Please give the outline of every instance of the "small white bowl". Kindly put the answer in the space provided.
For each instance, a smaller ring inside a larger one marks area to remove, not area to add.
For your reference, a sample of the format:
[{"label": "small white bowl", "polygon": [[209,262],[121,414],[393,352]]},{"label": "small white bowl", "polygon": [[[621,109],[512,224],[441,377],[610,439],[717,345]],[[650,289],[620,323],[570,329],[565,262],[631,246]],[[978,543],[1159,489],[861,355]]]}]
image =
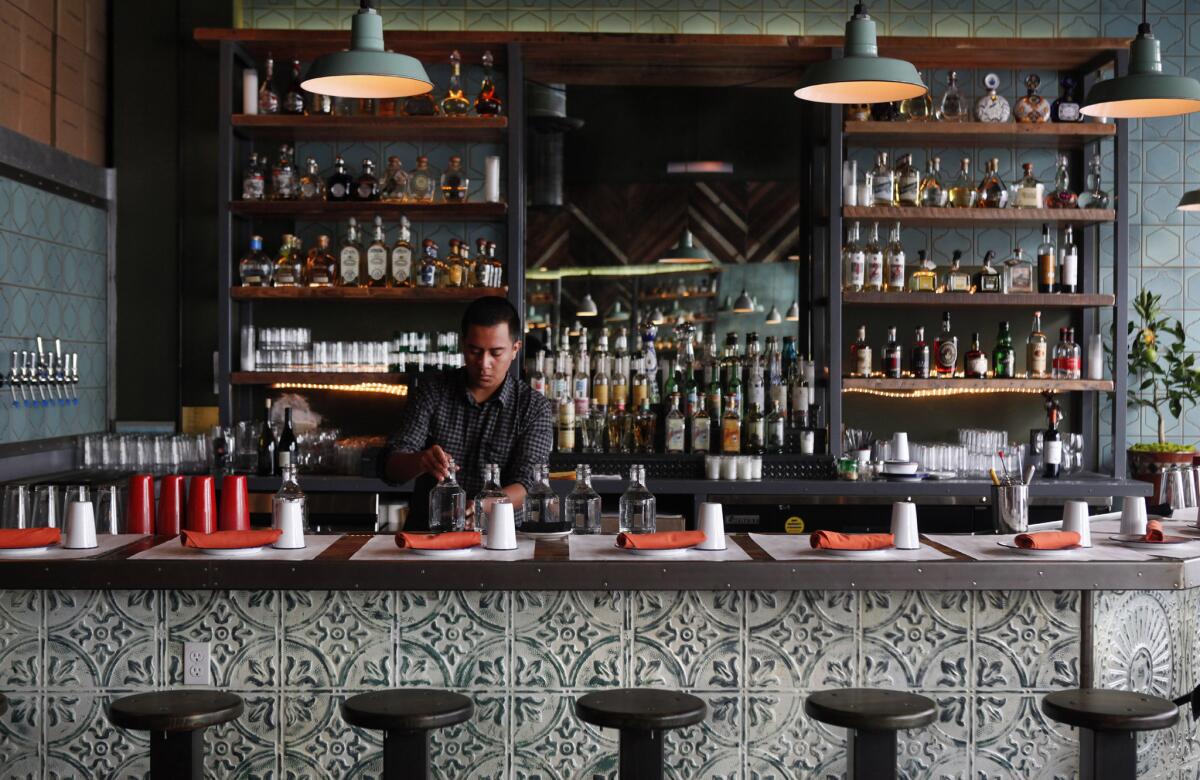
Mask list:
[{"label": "small white bowl", "polygon": [[883,463],[882,473],[890,475],[912,475],[916,473],[918,468],[918,463],[910,461],[894,461],[890,460]]}]

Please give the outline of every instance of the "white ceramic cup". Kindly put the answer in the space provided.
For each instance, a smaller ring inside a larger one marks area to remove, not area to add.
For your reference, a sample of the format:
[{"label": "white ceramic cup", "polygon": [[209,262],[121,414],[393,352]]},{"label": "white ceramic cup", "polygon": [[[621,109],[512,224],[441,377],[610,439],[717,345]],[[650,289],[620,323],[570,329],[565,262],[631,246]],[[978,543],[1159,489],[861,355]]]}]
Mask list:
[{"label": "white ceramic cup", "polygon": [[763,477],[763,459],[761,455],[751,456],[752,471],[751,478],[755,480],[761,480]]},{"label": "white ceramic cup", "polygon": [[890,451],[891,460],[904,461],[909,461],[909,450],[907,432],[895,432],[892,439]]},{"label": "white ceramic cup", "polygon": [[736,480],[738,477],[738,463],[737,456],[727,455],[721,456],[721,479],[726,480]]},{"label": "white ceramic cup", "polygon": [[507,502],[500,502],[493,505],[487,524],[487,538],[485,543],[486,549],[499,550],[513,550],[517,548],[514,513],[512,504]]},{"label": "white ceramic cup", "polygon": [[298,502],[289,502],[277,503],[273,510],[273,527],[281,531],[281,536],[272,545],[275,549],[301,549],[306,547],[304,528],[304,509]]},{"label": "white ceramic cup", "polygon": [[753,466],[751,456],[745,455],[741,455],[736,458],[737,466],[737,479],[745,481],[750,481],[753,477]]},{"label": "white ceramic cup", "polygon": [[1121,516],[1120,531],[1121,535],[1136,535],[1140,536],[1146,534],[1147,516],[1145,498],[1138,496],[1128,496],[1123,499]]},{"label": "white ceramic cup", "polygon": [[1090,523],[1087,503],[1083,501],[1067,501],[1064,506],[1062,526],[1063,531],[1074,531],[1080,535],[1080,544],[1084,547],[1091,547],[1090,530]]},{"label": "white ceramic cup", "polygon": [[726,539],[724,529],[722,504],[705,502],[700,504],[697,522],[697,528],[705,533],[705,541],[696,546],[699,550],[726,550]]},{"label": "white ceramic cup", "polygon": [[719,480],[721,477],[721,457],[718,455],[705,455],[705,472],[707,480]]},{"label": "white ceramic cup", "polygon": [[68,507],[65,523],[65,531],[62,546],[69,549],[91,549],[97,547],[96,527],[93,504],[89,501],[71,501]]},{"label": "white ceramic cup", "polygon": [[892,507],[891,524],[891,532],[894,538],[894,545],[896,549],[909,550],[917,550],[920,546],[916,507],[913,502],[895,502]]}]

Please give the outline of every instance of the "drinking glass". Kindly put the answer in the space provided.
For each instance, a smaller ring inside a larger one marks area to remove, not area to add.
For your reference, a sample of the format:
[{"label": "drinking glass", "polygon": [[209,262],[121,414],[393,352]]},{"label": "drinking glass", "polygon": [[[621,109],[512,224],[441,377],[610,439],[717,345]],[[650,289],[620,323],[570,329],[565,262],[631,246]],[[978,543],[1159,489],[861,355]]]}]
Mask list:
[{"label": "drinking glass", "polygon": [[262,431],[262,423],[253,421],[239,421],[236,426],[236,453],[233,458],[234,466],[237,471],[253,472],[256,468],[258,455],[257,451],[259,437]]},{"label": "drinking glass", "polygon": [[124,531],[124,514],[121,510],[121,491],[119,486],[114,484],[100,486],[97,491],[96,510],[96,525],[98,534],[118,534]]},{"label": "drinking glass", "polygon": [[39,485],[34,488],[33,499],[32,522],[33,527],[46,527],[55,528],[60,526],[60,516],[61,504],[58,486],[54,485]]},{"label": "drinking glass", "polygon": [[3,527],[9,529],[22,529],[31,527],[30,489],[28,485],[22,484],[10,484],[5,486],[3,517]]},{"label": "drinking glass", "polygon": [[1082,434],[1076,433],[1070,433],[1065,436],[1064,446],[1067,457],[1068,473],[1077,473],[1083,469],[1083,462],[1085,445]]},{"label": "drinking glass", "polygon": [[67,510],[72,502],[86,502],[90,500],[90,489],[85,485],[69,485],[62,488],[62,495],[61,512],[59,517],[62,518],[64,523],[67,516]]}]

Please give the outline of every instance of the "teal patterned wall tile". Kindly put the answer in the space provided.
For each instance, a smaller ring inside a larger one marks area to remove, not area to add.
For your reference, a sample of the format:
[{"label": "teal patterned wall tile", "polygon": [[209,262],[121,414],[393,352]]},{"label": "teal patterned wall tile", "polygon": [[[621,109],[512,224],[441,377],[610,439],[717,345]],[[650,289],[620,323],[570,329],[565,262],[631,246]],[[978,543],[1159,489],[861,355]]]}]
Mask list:
[{"label": "teal patterned wall tile", "polygon": [[384,592],[341,593],[318,591],[299,591],[284,594],[283,627],[283,685],[290,687],[342,688],[386,688],[395,684],[393,650],[395,643],[393,632],[394,615],[393,594]]},{"label": "teal patterned wall tile", "polygon": [[934,36],[945,37],[966,37],[971,35],[972,25],[970,14],[960,13],[945,13],[933,12],[932,17],[932,28]]},{"label": "teal patterned wall tile", "polygon": [[44,716],[44,702],[37,694],[7,693],[8,710],[0,716],[0,770],[11,777],[40,777],[39,766],[41,762],[40,750]]},{"label": "teal patterned wall tile", "polygon": [[593,17],[590,9],[565,11],[550,10],[550,32],[590,32],[593,28]]},{"label": "teal patterned wall tile", "polygon": [[147,775],[149,760],[149,739],[147,734],[118,728],[110,724],[106,716],[106,706],[117,696],[77,692],[46,696],[44,711],[47,777],[65,777],[143,778]]},{"label": "teal patterned wall tile", "polygon": [[635,32],[635,10],[618,10],[596,9],[596,16],[595,31],[603,33],[630,33]]},{"label": "teal patterned wall tile", "polygon": [[968,595],[960,592],[933,593],[895,592],[872,592],[862,596],[863,661],[865,684],[898,689],[950,689],[967,690],[970,686],[969,662],[970,600]]},{"label": "teal patterned wall tile", "polygon": [[182,654],[184,641],[201,641],[210,643],[211,674],[214,685],[239,691],[276,688],[279,684],[279,594],[274,592],[214,591],[209,592],[171,591],[167,593],[166,678],[168,684],[179,685],[183,680]]},{"label": "teal patterned wall tile", "polygon": [[1016,19],[1013,13],[974,13],[972,17],[972,35],[976,37],[1012,37],[1016,35]]},{"label": "teal patterned wall tile", "polygon": [[0,594],[0,646],[3,650],[3,662],[0,666],[0,685],[7,691],[35,690],[43,684],[43,663],[40,657],[43,607],[43,596],[40,592],[8,590]]},{"label": "teal patterned wall tile", "polygon": [[764,12],[764,33],[770,35],[804,35],[804,14],[797,12],[778,12],[769,10]]},{"label": "teal patterned wall tile", "polygon": [[531,780],[554,778],[610,777],[617,768],[617,731],[598,728],[582,722],[574,715],[574,701],[578,695],[550,692],[523,692],[514,694],[512,699],[513,777]]},{"label": "teal patterned wall tile", "polygon": [[151,689],[160,684],[156,627],[158,605],[156,593],[132,591],[56,591],[48,594],[46,687],[68,691],[86,689],[125,690]]}]

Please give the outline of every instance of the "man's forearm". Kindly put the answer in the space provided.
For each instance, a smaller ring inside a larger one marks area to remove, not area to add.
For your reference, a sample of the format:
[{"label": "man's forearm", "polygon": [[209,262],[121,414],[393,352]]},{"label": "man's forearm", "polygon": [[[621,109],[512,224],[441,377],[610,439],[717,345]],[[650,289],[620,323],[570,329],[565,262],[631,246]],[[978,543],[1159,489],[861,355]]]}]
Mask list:
[{"label": "man's forearm", "polygon": [[515,509],[519,509],[523,506],[523,502],[527,494],[526,488],[521,483],[516,483],[502,488],[502,492],[505,493]]},{"label": "man's forearm", "polygon": [[394,483],[403,483],[413,479],[422,474],[424,470],[421,463],[422,453],[398,453],[394,452],[387,456],[385,467],[385,476],[387,481]]}]

